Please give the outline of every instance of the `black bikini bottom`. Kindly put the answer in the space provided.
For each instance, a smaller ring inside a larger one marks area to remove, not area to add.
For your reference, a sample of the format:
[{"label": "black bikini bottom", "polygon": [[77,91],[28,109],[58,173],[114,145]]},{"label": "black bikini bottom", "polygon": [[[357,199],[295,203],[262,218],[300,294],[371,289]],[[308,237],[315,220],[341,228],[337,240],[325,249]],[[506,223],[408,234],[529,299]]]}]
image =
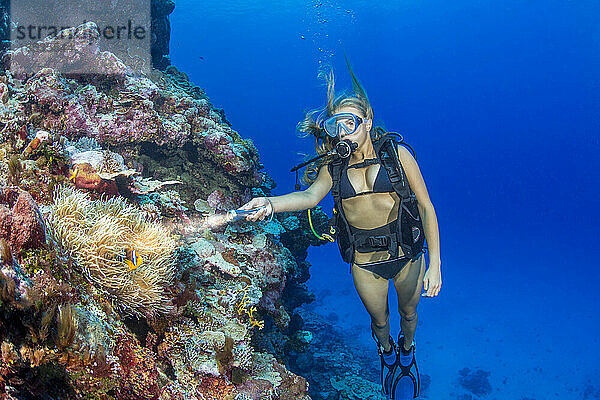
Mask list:
[{"label": "black bikini bottom", "polygon": [[374,273],[380,277],[386,279],[391,279],[395,277],[409,261],[416,261],[420,257],[423,252],[419,252],[414,258],[406,257],[402,257],[395,259],[369,263],[365,264],[356,264],[356,266],[360,268]]}]

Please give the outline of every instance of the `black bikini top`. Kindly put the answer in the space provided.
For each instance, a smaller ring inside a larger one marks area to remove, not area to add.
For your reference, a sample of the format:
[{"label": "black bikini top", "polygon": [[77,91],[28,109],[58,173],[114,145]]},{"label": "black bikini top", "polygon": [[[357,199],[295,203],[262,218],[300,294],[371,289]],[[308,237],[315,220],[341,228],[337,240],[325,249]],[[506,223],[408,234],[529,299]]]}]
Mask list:
[{"label": "black bikini top", "polygon": [[369,159],[362,162],[345,167],[342,171],[339,184],[340,199],[345,199],[371,193],[387,193],[394,192],[394,189],[389,178],[387,173],[384,167],[380,166],[378,173],[374,182],[372,191],[358,193],[357,194],[348,177],[348,168],[362,168],[379,163],[377,159]]}]

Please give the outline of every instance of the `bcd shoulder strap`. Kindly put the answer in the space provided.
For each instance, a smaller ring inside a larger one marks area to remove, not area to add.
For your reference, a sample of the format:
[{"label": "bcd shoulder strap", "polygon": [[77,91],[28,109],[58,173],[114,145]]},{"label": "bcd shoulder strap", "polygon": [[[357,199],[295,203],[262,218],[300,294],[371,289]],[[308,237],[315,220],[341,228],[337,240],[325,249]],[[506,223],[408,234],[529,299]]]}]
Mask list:
[{"label": "bcd shoulder strap", "polygon": [[401,199],[404,201],[412,197],[412,194],[409,183],[404,170],[401,164],[397,150],[397,143],[393,138],[384,135],[376,144],[375,147],[376,153],[382,166],[386,169],[392,186]]},{"label": "bcd shoulder strap", "polygon": [[338,202],[340,201],[339,184],[342,170],[343,166],[343,160],[337,159],[328,164],[328,170],[330,174],[332,181],[332,185],[331,192],[334,200],[334,204],[337,209],[339,206]]},{"label": "bcd shoulder strap", "polygon": [[342,171],[347,163],[347,160],[338,159],[328,164],[328,170],[332,179],[332,187],[331,191],[334,202],[334,218],[336,229],[336,239],[342,258],[345,262],[352,263],[354,256],[354,248],[355,238],[346,219],[342,205],[339,189],[339,183]]},{"label": "bcd shoulder strap", "polygon": [[400,161],[397,149],[397,143],[392,137],[384,135],[377,144],[376,151],[378,157],[381,163],[385,168],[393,188],[401,200],[401,206],[399,209],[399,242],[404,254],[412,258],[422,252],[424,243],[423,226],[419,215],[418,204],[415,196],[411,189],[404,170]]}]

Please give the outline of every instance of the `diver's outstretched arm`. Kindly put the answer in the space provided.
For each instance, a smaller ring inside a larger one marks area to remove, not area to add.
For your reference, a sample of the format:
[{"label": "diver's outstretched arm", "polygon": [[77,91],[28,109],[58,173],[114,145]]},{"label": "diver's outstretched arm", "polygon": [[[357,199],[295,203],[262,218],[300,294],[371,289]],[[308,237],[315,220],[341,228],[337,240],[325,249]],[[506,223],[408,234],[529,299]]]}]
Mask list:
[{"label": "diver's outstretched arm", "polygon": [[273,213],[288,211],[298,211],[308,209],[316,206],[332,188],[332,180],[326,165],[321,167],[316,180],[306,190],[293,192],[285,195],[269,197],[262,197],[254,198],[239,209],[243,210],[254,209],[265,206],[265,208],[254,213],[248,216],[247,219],[252,221],[263,220]]}]

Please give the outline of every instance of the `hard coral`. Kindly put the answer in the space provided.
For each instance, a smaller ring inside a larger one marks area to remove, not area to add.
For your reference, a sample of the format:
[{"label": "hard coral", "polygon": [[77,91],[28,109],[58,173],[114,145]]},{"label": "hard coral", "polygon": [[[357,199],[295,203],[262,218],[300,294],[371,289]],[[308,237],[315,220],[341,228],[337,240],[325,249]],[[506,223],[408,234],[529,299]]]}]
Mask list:
[{"label": "hard coral", "polygon": [[352,400],[375,399],[381,398],[381,385],[378,385],[360,376],[349,374],[347,376],[335,377],[330,378],[331,385],[337,392],[338,398]]},{"label": "hard coral", "polygon": [[230,383],[229,383],[222,378],[219,378],[210,376],[206,376],[202,378],[200,383],[196,389],[196,394],[201,395],[203,399],[218,400],[233,400],[233,394],[235,394],[235,387]]},{"label": "hard coral", "polygon": [[159,374],[153,354],[148,349],[141,347],[135,338],[131,335],[123,333],[117,337],[114,353],[118,359],[121,366],[121,376],[120,387],[118,391],[117,399],[149,399],[158,399],[160,391],[157,379]]},{"label": "hard coral", "polygon": [[205,331],[196,323],[190,320],[186,319],[182,323],[172,327],[165,335],[165,340],[161,346],[161,354],[165,357],[169,359],[180,380],[193,384],[195,374],[209,374],[215,376],[220,376],[224,370],[224,364],[219,361],[218,354],[226,350],[226,337],[222,332],[214,331]]},{"label": "hard coral", "polygon": [[279,398],[281,400],[310,400],[308,393],[308,385],[305,378],[302,377],[290,372],[283,366],[277,362],[274,364],[274,368],[279,371],[282,380],[278,388]]},{"label": "hard coral", "polygon": [[255,353],[251,370],[248,377],[244,382],[237,386],[238,391],[242,394],[254,400],[264,399],[262,398],[289,400],[311,400],[307,393],[308,387],[305,379],[286,370],[272,355],[265,353]]}]

